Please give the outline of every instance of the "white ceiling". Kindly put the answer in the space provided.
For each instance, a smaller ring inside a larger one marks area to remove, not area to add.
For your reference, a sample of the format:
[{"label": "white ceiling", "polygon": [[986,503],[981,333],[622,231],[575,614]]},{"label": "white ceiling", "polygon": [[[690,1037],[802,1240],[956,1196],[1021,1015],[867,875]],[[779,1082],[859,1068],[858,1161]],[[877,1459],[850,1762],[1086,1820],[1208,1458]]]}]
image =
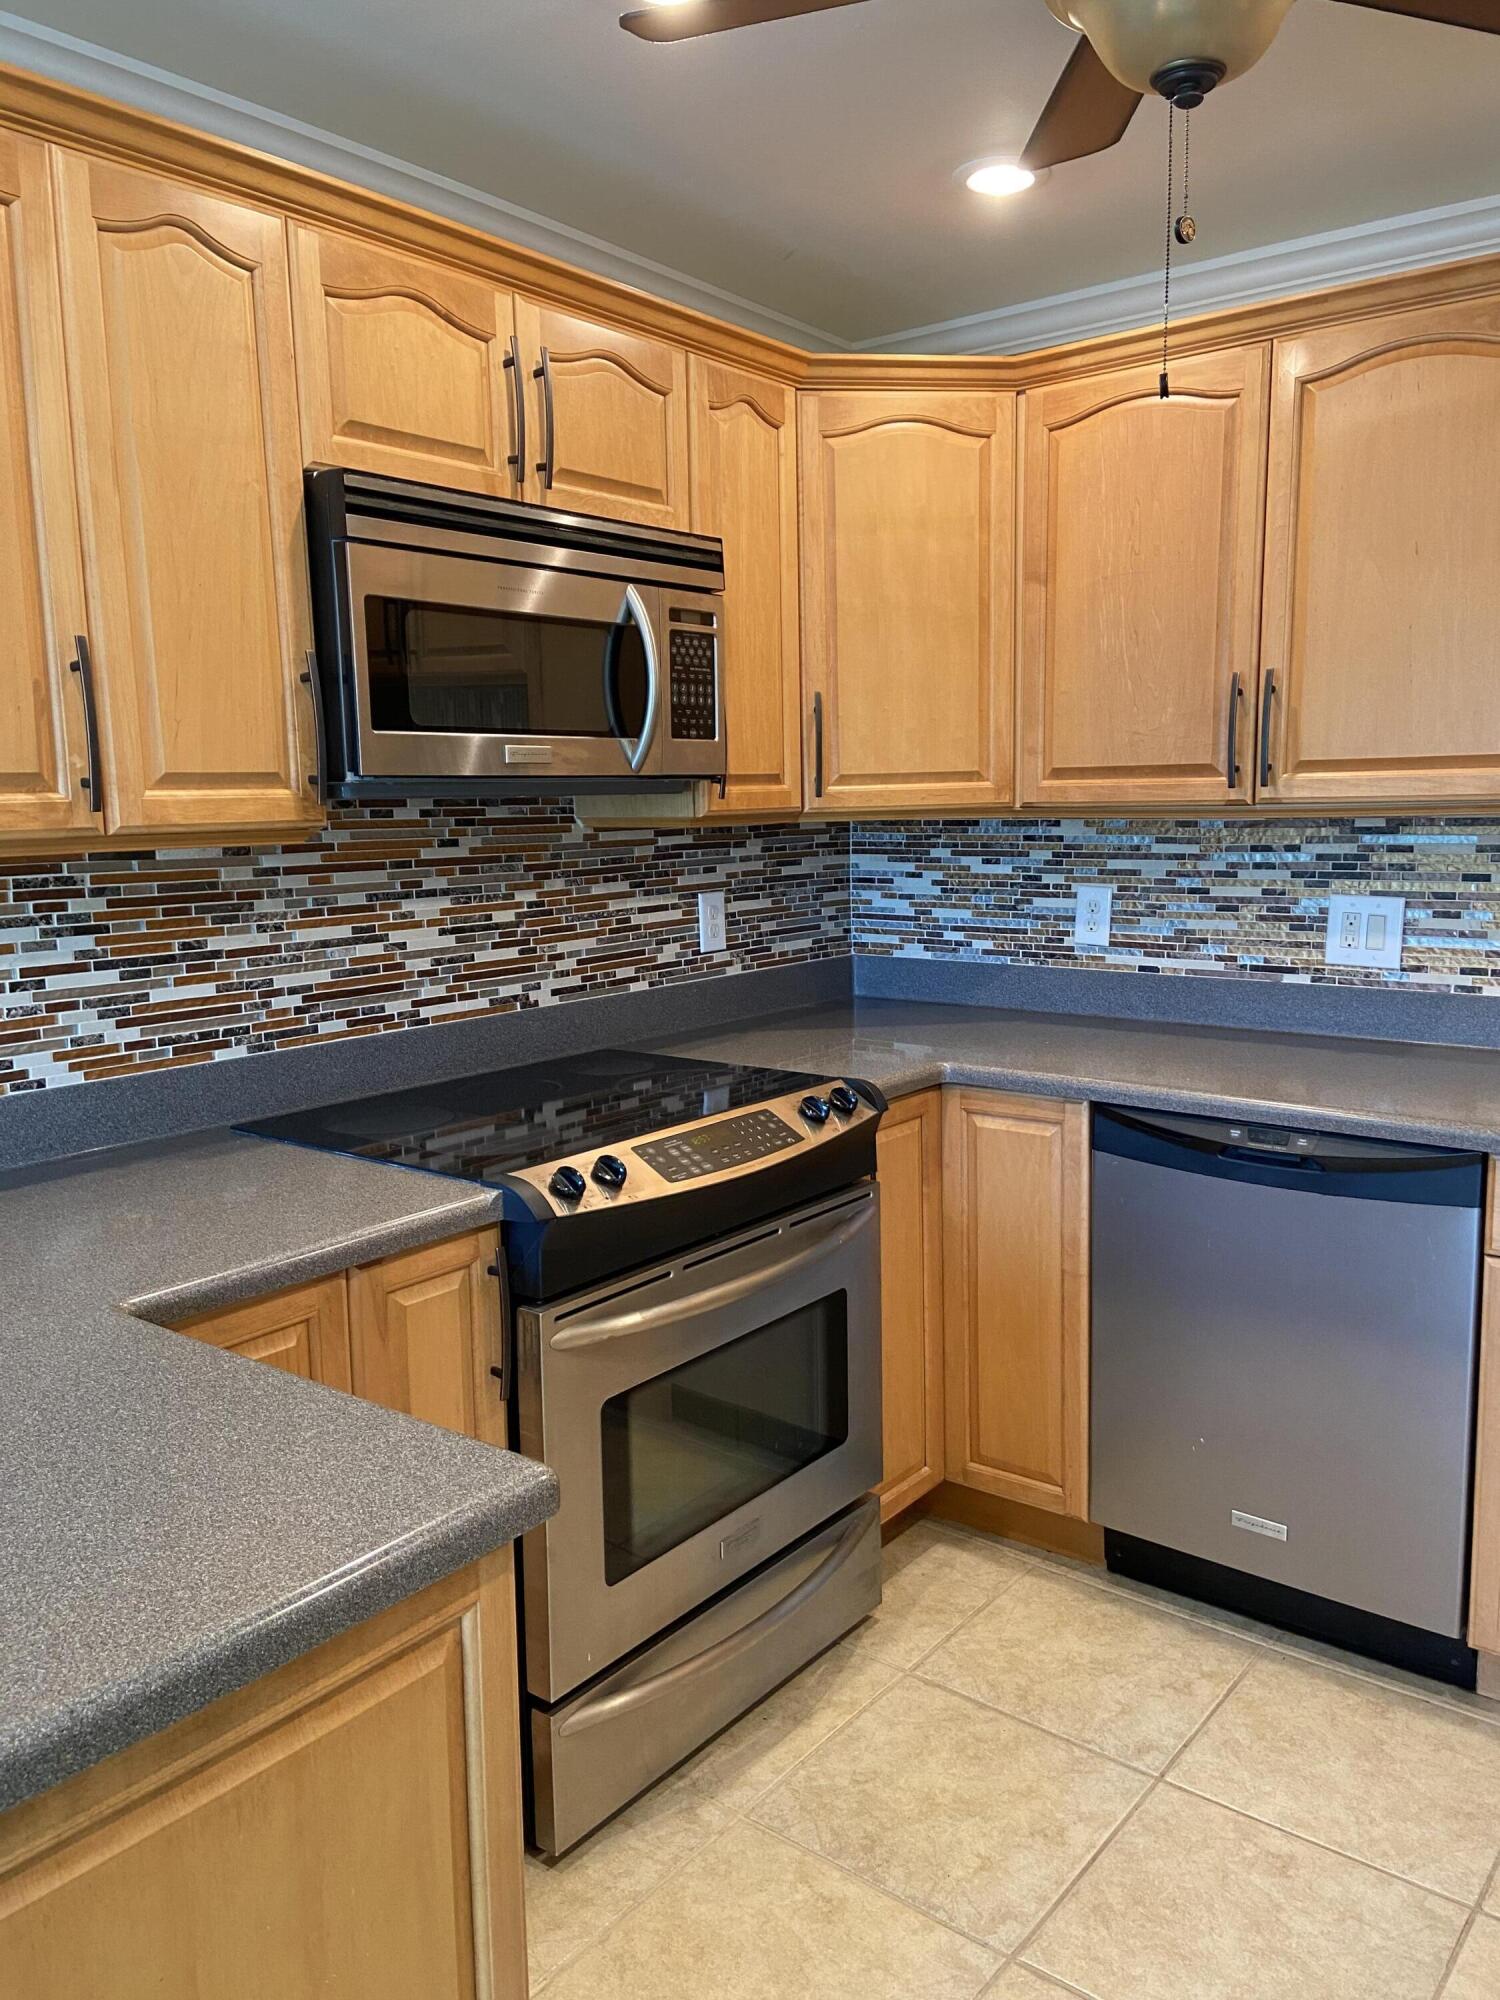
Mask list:
[{"label": "white ceiling", "polygon": [[[1039,0],[885,0],[679,46],[648,46],[615,26],[620,0],[125,0],[47,0],[37,22],[440,174],[722,289],[842,346],[1149,272],[1161,258],[1165,107],[1146,103],[1119,148],[1056,170],[1044,186],[1005,203],[985,203],[953,184],[953,168],[980,153],[1018,151],[1073,43]],[[1300,0],[1259,68],[1211,99],[1192,123],[1196,257],[1206,258],[1499,193],[1500,40],[1323,0]]]}]

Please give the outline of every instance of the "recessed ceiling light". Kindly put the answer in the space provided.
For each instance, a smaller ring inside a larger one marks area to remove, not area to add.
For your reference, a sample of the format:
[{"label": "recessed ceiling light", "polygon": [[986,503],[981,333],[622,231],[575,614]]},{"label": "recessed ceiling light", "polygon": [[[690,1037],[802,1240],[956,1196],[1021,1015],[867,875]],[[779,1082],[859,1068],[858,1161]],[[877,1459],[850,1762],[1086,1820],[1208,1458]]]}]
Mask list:
[{"label": "recessed ceiling light", "polygon": [[1023,192],[1039,182],[1044,176],[1021,167],[1012,161],[996,158],[985,158],[969,162],[959,169],[954,177],[973,192],[988,196],[1005,196]]}]

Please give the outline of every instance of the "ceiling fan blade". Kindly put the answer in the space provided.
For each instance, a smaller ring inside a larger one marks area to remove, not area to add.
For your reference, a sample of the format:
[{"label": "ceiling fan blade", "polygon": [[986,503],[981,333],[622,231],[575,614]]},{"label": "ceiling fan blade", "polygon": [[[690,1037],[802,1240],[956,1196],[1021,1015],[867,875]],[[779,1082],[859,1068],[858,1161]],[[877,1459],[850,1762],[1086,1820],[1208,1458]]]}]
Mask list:
[{"label": "ceiling fan blade", "polygon": [[1500,0],[1348,0],[1348,4],[1360,5],[1376,10],[1494,34],[1500,34]]},{"label": "ceiling fan blade", "polygon": [[1079,40],[1020,156],[1019,164],[1033,172],[1105,150],[1121,140],[1141,99],[1139,94],[1116,80],[1086,39]]},{"label": "ceiling fan blade", "polygon": [[685,4],[645,6],[621,15],[620,26],[647,41],[662,42],[686,40],[741,27],[783,20],[847,5],[862,4],[862,0],[685,0]]}]

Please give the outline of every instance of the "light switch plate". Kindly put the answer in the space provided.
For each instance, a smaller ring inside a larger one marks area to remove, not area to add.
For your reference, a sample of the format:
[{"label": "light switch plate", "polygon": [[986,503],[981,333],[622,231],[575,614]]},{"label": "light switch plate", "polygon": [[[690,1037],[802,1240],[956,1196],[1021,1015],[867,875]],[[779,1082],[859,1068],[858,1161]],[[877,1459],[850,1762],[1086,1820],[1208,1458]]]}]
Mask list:
[{"label": "light switch plate", "polygon": [[1112,887],[1101,884],[1083,884],[1078,887],[1073,940],[1078,945],[1100,948],[1109,946],[1111,931]]},{"label": "light switch plate", "polygon": [[1326,964],[1395,969],[1400,967],[1403,941],[1405,902],[1401,897],[1330,897],[1325,956]]},{"label": "light switch plate", "polygon": [[727,951],[727,927],[724,891],[699,892],[698,903],[700,949],[706,954],[718,954]]}]

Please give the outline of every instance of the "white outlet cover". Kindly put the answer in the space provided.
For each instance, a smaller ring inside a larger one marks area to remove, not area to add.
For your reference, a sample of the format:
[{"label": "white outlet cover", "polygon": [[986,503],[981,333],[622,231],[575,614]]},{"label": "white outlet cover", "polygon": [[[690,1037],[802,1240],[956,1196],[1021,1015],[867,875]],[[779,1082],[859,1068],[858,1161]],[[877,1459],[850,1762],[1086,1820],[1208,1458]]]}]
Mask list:
[{"label": "white outlet cover", "polygon": [[1107,947],[1110,941],[1113,890],[1109,884],[1080,884],[1078,888],[1073,938],[1074,944],[1096,948]]},{"label": "white outlet cover", "polygon": [[1405,899],[1396,897],[1331,896],[1324,958],[1327,964],[1389,969],[1400,968],[1404,930]]},{"label": "white outlet cover", "polygon": [[724,891],[699,892],[698,901],[699,933],[700,949],[707,954],[721,954],[727,950],[727,926]]}]

